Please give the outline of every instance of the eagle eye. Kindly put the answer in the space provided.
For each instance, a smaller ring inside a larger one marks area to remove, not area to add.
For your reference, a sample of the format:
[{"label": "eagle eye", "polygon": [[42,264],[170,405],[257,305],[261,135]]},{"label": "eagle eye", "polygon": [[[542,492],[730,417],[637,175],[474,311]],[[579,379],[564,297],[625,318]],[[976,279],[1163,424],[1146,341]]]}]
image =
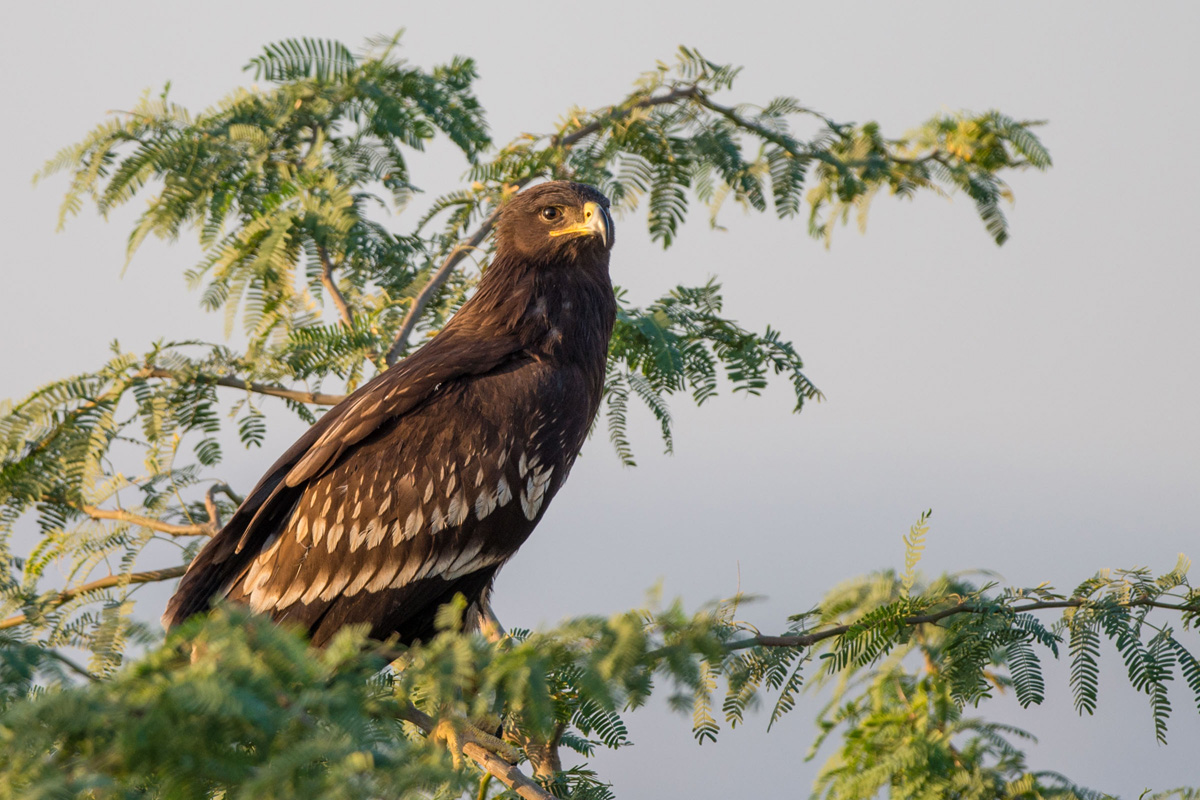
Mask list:
[{"label": "eagle eye", "polygon": [[550,222],[559,219],[562,215],[562,211],[557,207],[551,206],[543,208],[540,212],[540,216],[546,221]]}]

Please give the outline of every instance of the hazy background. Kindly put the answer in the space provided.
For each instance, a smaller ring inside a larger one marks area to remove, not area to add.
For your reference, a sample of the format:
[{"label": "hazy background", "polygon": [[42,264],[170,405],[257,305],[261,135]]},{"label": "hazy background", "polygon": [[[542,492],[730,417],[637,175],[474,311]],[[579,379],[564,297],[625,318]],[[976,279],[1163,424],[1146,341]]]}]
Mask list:
[{"label": "hazy background", "polygon": [[[895,134],[942,110],[998,108],[1018,118],[1049,119],[1040,133],[1056,161],[1051,172],[1013,175],[1012,240],[1001,249],[990,242],[967,199],[877,200],[867,236],[839,228],[830,251],[808,238],[803,222],[728,213],[726,233],[708,231],[702,210],[669,252],[650,245],[640,216],[621,218],[613,278],[641,303],[682,282],[724,281],[729,313],[755,329],[772,323],[794,341],[827,401],[794,416],[786,385],[761,398],[723,396],[699,410],[677,401],[677,453],[664,457],[647,414],[633,427],[640,467],[622,469],[602,436],[592,442],[539,530],[499,578],[495,605],[505,624],[531,626],[579,613],[608,613],[636,605],[655,581],[693,607],[742,589],[767,596],[744,614],[765,630],[779,630],[787,614],[809,608],[833,584],[868,570],[903,565],[902,535],[923,508],[934,508],[926,572],[990,567],[1013,583],[1071,586],[1101,567],[1171,568],[1179,551],[1198,557],[1200,277],[1194,252],[1200,149],[1196,147],[1199,4],[1013,3],[987,7],[960,3],[420,3],[210,2],[202,4],[105,2],[11,7],[0,30],[0,62],[4,69],[0,209],[6,249],[0,293],[0,397],[19,396],[48,380],[99,366],[112,339],[137,352],[159,337],[221,339],[221,317],[202,313],[180,274],[198,258],[195,243],[148,244],[120,278],[132,208],[106,225],[91,211],[53,235],[64,178],[31,189],[29,179],[46,158],[149,88],[171,79],[174,99],[198,110],[250,78],[240,67],[267,42],[293,36],[336,37],[355,47],[369,36],[407,26],[403,55],[424,67],[463,53],[479,60],[478,92],[500,143],[524,131],[546,131],[570,105],[604,105],[621,98],[637,75],[684,44],[746,69],[727,99],[746,103],[788,93],[844,122],[876,118]],[[1047,704],[1023,712],[1010,697],[985,704],[983,713],[1019,724],[1042,738],[1029,752],[1033,768],[1060,770],[1082,784],[1136,798],[1141,789],[1200,782],[1200,721],[1185,686],[1176,681],[1169,746],[1156,746],[1146,700],[1128,688],[1115,652],[1106,651],[1096,718],[1075,717],[1063,665],[1049,667]],[[807,698],[768,738],[763,714],[701,749],[691,741],[690,720],[656,707],[632,716],[633,748],[597,757],[595,765],[623,797],[806,796],[821,759],[804,764],[818,698]],[[277,424],[264,451],[228,451],[221,475],[246,488],[299,431]],[[417,183],[433,194],[452,188],[464,168],[449,147],[412,160]],[[1196,653],[1200,636],[1182,637]]]}]

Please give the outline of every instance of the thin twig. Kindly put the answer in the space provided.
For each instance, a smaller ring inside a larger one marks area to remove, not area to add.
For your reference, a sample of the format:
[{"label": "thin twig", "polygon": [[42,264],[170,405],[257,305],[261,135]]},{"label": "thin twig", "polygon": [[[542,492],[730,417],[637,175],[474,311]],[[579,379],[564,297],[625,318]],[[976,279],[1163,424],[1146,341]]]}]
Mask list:
[{"label": "thin twig", "polygon": [[476,800],[487,800],[488,794],[488,789],[493,776],[489,773],[485,772],[480,782],[476,797]]},{"label": "thin twig", "polygon": [[[29,459],[48,446],[60,432],[67,428],[68,424],[86,411],[119,397],[127,387],[130,380],[138,379],[139,375],[135,374],[126,379],[115,379],[112,387],[97,397],[83,402],[78,406],[65,413],[62,418],[54,428],[34,443],[25,454],[24,459]],[[33,396],[29,397],[21,404],[13,408],[10,413],[19,412],[41,392],[36,392]]]},{"label": "thin twig", "polygon": [[84,667],[68,657],[52,649],[42,650],[44,654],[57,661],[74,673],[86,679],[90,682],[99,682],[99,678]]},{"label": "thin twig", "polygon": [[[846,160],[835,158],[827,152],[818,154],[790,136],[763,126],[743,116],[734,108],[714,102],[705,94],[697,93],[694,98],[696,103],[726,118],[742,129],[749,130],[760,137],[777,145],[794,157],[801,158],[811,158],[818,157],[841,168],[854,169],[870,166],[872,162],[865,160]],[[888,160],[908,166],[919,166],[935,161],[949,167],[950,163],[942,150],[935,148],[930,152],[917,158],[909,158],[888,154]],[[824,120],[829,128],[839,135],[844,125],[839,125],[826,117],[806,109],[806,113],[814,114]]]},{"label": "thin twig", "polygon": [[795,156],[805,157],[812,155],[790,136],[768,128],[745,118],[733,108],[716,103],[702,93],[698,93],[693,97],[696,103],[728,119],[739,127],[750,131],[762,138],[779,146]]},{"label": "thin twig", "polygon": [[[55,607],[63,605],[76,597],[96,590],[133,584],[140,584],[165,581],[182,576],[186,570],[186,565],[123,575],[112,575],[75,587],[61,590],[51,605]],[[4,630],[27,623],[27,615],[19,614],[0,621],[0,630]]]},{"label": "thin twig", "polygon": [[422,314],[436,293],[466,256],[480,246],[490,234],[499,215],[499,210],[494,210],[469,238],[456,245],[446,257],[414,300],[403,321],[386,355],[386,362],[390,367],[398,360],[407,347],[408,341]]},{"label": "thin twig", "polygon": [[333,274],[333,265],[325,246],[317,245],[317,252],[322,267],[321,276],[321,282],[325,289],[331,297],[338,311],[343,325],[349,329],[353,329],[353,318],[352,313],[344,297],[334,281]]},{"label": "thin twig", "polygon": [[[726,649],[732,651],[755,647],[808,647],[823,640],[843,635],[853,629],[870,627],[856,624],[843,624],[823,630],[804,634],[782,635],[759,635],[726,643]],[[977,614],[998,613],[997,606],[964,602],[933,613],[907,617],[902,620],[904,625],[913,627],[923,624],[935,623],[952,616],[963,614]],[[1058,601],[1040,601],[1000,610],[1015,614],[1039,610],[1077,608],[1092,603],[1079,597]],[[1196,604],[1172,604],[1149,600],[1133,600],[1119,604],[1126,607],[1150,607],[1181,611],[1200,611]]]},{"label": "thin twig", "polygon": [[[66,413],[56,426],[33,444],[23,457],[28,459],[45,449],[59,433],[84,412],[120,397],[131,381],[150,378],[169,379],[182,382],[188,380],[250,391],[261,394],[288,399],[307,404],[334,406],[347,396],[290,390],[276,385],[248,382],[226,376],[198,375],[185,377],[167,370],[155,368],[144,368],[124,378],[115,380],[111,388],[92,400],[88,400]],[[19,411],[24,406],[17,406],[13,411]]]},{"label": "thin twig", "polygon": [[[169,523],[156,519],[133,514],[122,510],[103,509],[88,505],[84,505],[79,508],[91,518],[101,520],[113,520],[126,522],[175,536],[208,535],[214,535],[219,528],[210,523],[181,525]],[[206,505],[209,500],[206,495]]]},{"label": "thin twig", "polygon": [[204,501],[209,518],[209,526],[214,536],[223,526],[219,507],[216,502],[215,495],[222,492],[238,505],[242,503],[243,498],[235,493],[228,484],[221,482],[216,482],[209,487],[205,494]]},{"label": "thin twig", "polygon": [[245,390],[260,394],[287,399],[308,404],[333,406],[342,401],[347,395],[329,394],[291,390],[278,385],[244,381],[233,377],[201,374],[193,376],[179,374],[168,370],[156,368],[145,368],[133,374],[132,378],[148,378],[169,379],[183,382],[189,380],[200,383],[206,383]]},{"label": "thin twig", "polygon": [[607,125],[621,120],[638,110],[663,105],[672,104],[684,99],[695,98],[701,95],[700,88],[692,83],[675,89],[663,95],[643,98],[634,102],[611,107],[592,121],[569,134],[552,136],[550,142],[550,147],[570,147],[587,136],[597,132]]}]

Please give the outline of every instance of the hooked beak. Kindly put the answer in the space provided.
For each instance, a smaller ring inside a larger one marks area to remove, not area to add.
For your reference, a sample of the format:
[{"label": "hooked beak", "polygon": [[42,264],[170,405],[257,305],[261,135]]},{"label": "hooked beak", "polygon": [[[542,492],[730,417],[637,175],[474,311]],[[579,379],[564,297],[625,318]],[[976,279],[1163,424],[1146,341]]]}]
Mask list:
[{"label": "hooked beak", "polygon": [[607,210],[600,204],[593,202],[587,202],[584,207],[584,225],[585,229],[601,238],[602,243],[606,248],[611,245],[613,237],[613,222]]},{"label": "hooked beak", "polygon": [[597,202],[587,202],[583,208],[583,223],[572,227],[550,232],[550,236],[560,236],[564,235],[581,236],[595,235],[599,237],[606,248],[611,246],[613,239],[613,222],[607,210]]}]

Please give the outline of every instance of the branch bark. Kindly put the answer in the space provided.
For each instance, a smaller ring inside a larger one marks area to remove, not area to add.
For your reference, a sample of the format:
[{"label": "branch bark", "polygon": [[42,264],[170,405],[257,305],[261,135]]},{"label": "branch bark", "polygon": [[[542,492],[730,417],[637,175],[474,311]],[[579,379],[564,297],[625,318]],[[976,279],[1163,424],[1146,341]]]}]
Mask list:
[{"label": "branch bark", "polygon": [[422,314],[434,296],[465,257],[480,246],[490,234],[499,215],[499,211],[495,209],[471,236],[454,247],[446,257],[414,300],[401,325],[386,355],[386,362],[390,366],[397,362],[407,347],[408,341]]},{"label": "branch bark", "polygon": [[463,754],[475,761],[479,766],[506,785],[520,797],[526,800],[554,800],[554,796],[524,774],[514,765],[500,758],[476,743],[470,742],[463,746]]},{"label": "branch bark", "polygon": [[[269,396],[278,397],[308,404],[333,406],[342,401],[346,395],[341,395],[291,390],[278,385],[244,381],[233,377],[200,374],[193,377],[195,381],[209,383],[221,386],[249,391]],[[171,371],[157,368],[146,368],[134,373],[133,378],[149,378],[168,379],[180,381],[187,380],[189,376],[184,376]]]},{"label": "branch bark", "polygon": [[539,785],[521,772],[516,766],[500,758],[476,743],[471,742],[464,745],[462,752],[468,757],[515,792],[518,796],[527,800],[554,800],[554,796],[547,792]]},{"label": "branch bark", "polygon": [[[803,157],[812,156],[799,143],[791,137],[758,124],[744,117],[733,108],[716,103],[702,93],[696,93],[694,97],[698,104],[728,119],[739,127],[752,132],[760,137],[777,145],[789,152],[794,156]],[[831,128],[832,123],[827,121]]]},{"label": "branch bark", "polygon": [[561,722],[555,725],[554,731],[546,742],[527,742],[526,751],[534,768],[535,777],[551,781],[562,769],[562,765],[559,747],[562,736],[566,729],[566,724]]},{"label": "branch bark", "polygon": [[216,493],[223,493],[240,506],[243,501],[242,497],[234,492],[229,485],[223,482],[216,482],[209,487],[205,494],[204,502],[209,518],[209,526],[214,534],[223,527],[219,508],[216,503],[215,497]]},{"label": "branch bark", "polygon": [[[166,581],[183,575],[186,570],[186,564],[181,566],[124,575],[112,575],[59,592],[52,605],[58,607],[83,594],[97,590],[119,586]],[[24,624],[28,621],[26,614],[19,614],[0,621],[0,631]]]},{"label": "branch bark", "polygon": [[[153,518],[137,515],[121,510],[103,509],[88,505],[84,505],[79,508],[91,518],[101,520],[112,520],[126,522],[148,528],[160,532],[175,536],[206,535],[213,536],[220,527],[210,523],[182,525],[164,522]],[[206,506],[208,500],[206,495]]]},{"label": "branch bark", "polygon": [[[750,131],[764,140],[774,143],[796,158],[819,158],[830,163],[835,163],[841,167],[853,169],[868,166],[869,162],[865,160],[844,160],[835,158],[827,152],[821,154],[815,153],[802,143],[788,135],[772,130],[744,117],[734,108],[714,102],[705,94],[697,93],[694,98],[696,103],[726,118],[742,129]],[[951,166],[944,152],[936,148],[925,155],[915,158],[906,158],[889,153],[887,158],[896,163],[911,166],[918,166],[932,161]],[[823,120],[829,129],[839,133],[846,125],[839,125],[827,117],[805,108],[804,113],[812,114]]]},{"label": "branch bark", "polygon": [[698,86],[691,84],[671,90],[666,94],[655,97],[648,97],[634,102],[611,107],[591,122],[568,134],[558,134],[550,139],[551,146],[570,147],[587,136],[597,132],[607,125],[625,118],[637,110],[675,103],[681,100],[699,97],[702,93]]},{"label": "branch bark", "polygon": [[348,329],[353,327],[353,318],[352,313],[344,297],[334,281],[333,274],[333,265],[325,246],[317,245],[317,251],[322,266],[321,277],[321,283],[332,299],[337,309],[343,325]]},{"label": "branch bark", "polygon": [[[486,772],[499,780],[524,800],[553,800],[553,796],[526,775],[513,763],[520,755],[509,745],[467,725],[448,744],[476,763]],[[403,711],[401,716],[428,734],[437,735],[441,729],[438,722],[431,717],[410,704]],[[509,757],[501,757],[497,751]]]}]

